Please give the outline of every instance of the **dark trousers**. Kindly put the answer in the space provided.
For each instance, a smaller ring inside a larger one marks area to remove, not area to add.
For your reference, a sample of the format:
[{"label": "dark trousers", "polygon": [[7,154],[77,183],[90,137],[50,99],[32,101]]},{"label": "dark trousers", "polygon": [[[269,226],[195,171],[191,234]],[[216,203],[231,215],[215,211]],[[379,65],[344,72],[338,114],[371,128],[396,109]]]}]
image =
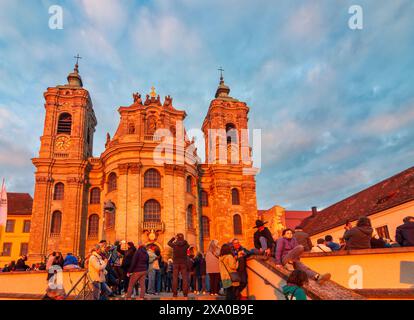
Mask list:
[{"label": "dark trousers", "polygon": [[168,293],[169,292],[172,290],[172,272],[168,272],[166,276],[166,280],[165,289]]},{"label": "dark trousers", "polygon": [[235,288],[237,287],[231,286],[225,289],[225,299],[228,300],[237,300],[236,293],[237,289]]},{"label": "dark trousers", "polygon": [[178,295],[177,294],[178,282],[178,276],[181,272],[183,291],[184,296],[188,296],[188,281],[189,279],[187,265],[186,263],[174,263],[173,266],[173,288],[172,288],[174,296]]},{"label": "dark trousers", "polygon": [[213,294],[218,294],[220,289],[220,273],[209,273],[210,283],[210,293]]},{"label": "dark trousers", "polygon": [[207,291],[206,290],[206,276],[204,275],[202,275],[197,277],[198,286],[198,290],[201,292]]}]

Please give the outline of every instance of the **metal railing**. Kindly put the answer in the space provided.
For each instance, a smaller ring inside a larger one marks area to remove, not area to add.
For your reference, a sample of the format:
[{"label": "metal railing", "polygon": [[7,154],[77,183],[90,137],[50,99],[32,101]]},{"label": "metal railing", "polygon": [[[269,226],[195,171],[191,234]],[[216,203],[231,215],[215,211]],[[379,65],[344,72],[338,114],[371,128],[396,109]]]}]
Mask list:
[{"label": "metal railing", "polygon": [[[69,299],[78,300],[93,300],[93,295],[92,284],[90,280],[88,275],[88,271],[85,271],[81,278],[75,283],[65,296],[64,298],[65,300]],[[71,294],[75,294],[73,298],[70,297]]]}]

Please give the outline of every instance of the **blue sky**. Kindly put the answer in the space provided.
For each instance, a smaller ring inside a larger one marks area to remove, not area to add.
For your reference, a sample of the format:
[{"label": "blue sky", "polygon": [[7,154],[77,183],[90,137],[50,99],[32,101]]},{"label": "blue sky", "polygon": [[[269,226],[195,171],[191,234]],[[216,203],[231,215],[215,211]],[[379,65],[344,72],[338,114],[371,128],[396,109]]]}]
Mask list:
[{"label": "blue sky", "polygon": [[[307,209],[314,205],[322,208],[387,177],[412,166],[414,162],[414,0],[377,1],[312,1],[176,0],[138,1],[82,0],[64,1],[0,0],[0,176],[6,177],[9,191],[33,192],[34,169],[29,158],[36,156],[44,119],[43,94],[47,87],[66,83],[66,76],[73,68],[75,54],[81,53],[80,70],[85,88],[90,91],[98,120],[94,153],[97,157],[103,150],[106,132],[113,134],[118,124],[117,107],[131,104],[131,92],[148,93],[154,84],[161,96],[171,94],[175,107],[187,111],[186,128],[200,128],[218,83],[218,66],[224,66],[226,83],[232,88],[231,95],[250,105],[249,128],[262,129],[262,169],[257,178],[258,208],[267,208],[277,203],[289,209]],[[348,8],[355,3],[364,9],[364,29],[355,31],[348,28]],[[63,30],[52,30],[48,28],[49,15],[48,10],[50,5],[60,5],[63,9]]]}]

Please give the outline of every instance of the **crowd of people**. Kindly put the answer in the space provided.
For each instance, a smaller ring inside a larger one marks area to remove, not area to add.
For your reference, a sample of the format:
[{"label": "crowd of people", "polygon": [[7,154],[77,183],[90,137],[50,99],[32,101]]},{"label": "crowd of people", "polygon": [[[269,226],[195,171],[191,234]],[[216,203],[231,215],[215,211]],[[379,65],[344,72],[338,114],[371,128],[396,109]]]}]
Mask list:
[{"label": "crowd of people", "polygon": [[53,268],[58,267],[64,270],[87,269],[89,279],[92,285],[93,299],[100,300],[115,296],[123,296],[127,299],[131,299],[133,295],[138,299],[143,299],[145,294],[158,295],[162,292],[169,292],[176,298],[180,292],[185,298],[190,293],[198,294],[223,295],[229,300],[237,300],[242,298],[241,294],[247,283],[246,259],[251,255],[260,255],[274,258],[277,265],[292,271],[283,289],[286,299],[307,299],[303,286],[311,279],[321,284],[330,279],[330,273],[318,274],[300,261],[301,255],[306,252],[324,253],[341,250],[352,250],[401,246],[414,246],[414,217],[409,216],[404,219],[403,224],[396,229],[396,242],[392,242],[375,234],[369,218],[361,216],[354,227],[349,223],[345,224],[343,237],[336,243],[330,234],[320,239],[313,245],[309,235],[299,226],[294,229],[284,229],[280,238],[275,239],[266,225],[266,221],[256,220],[254,239],[254,249],[245,249],[237,238],[220,246],[218,240],[211,240],[206,252],[198,252],[184,239],[184,235],[180,233],[168,241],[168,245],[171,249],[171,257],[164,259],[158,246],[154,244],[145,245],[139,242],[137,246],[132,242],[118,241],[111,245],[103,240],[93,247],[88,256],[83,259],[68,252],[64,258],[61,252],[52,252],[45,261],[31,266],[26,265],[27,257],[23,256],[17,261],[3,267],[2,272],[41,270],[48,270],[48,281],[53,275]]}]

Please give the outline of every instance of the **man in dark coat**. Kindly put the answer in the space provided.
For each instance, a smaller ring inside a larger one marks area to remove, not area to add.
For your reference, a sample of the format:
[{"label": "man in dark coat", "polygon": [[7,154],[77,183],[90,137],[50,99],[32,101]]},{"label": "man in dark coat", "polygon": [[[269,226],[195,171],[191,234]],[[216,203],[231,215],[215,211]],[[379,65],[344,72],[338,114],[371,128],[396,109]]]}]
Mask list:
[{"label": "man in dark coat", "polygon": [[275,242],[270,231],[267,227],[263,226],[268,222],[264,222],[261,220],[256,220],[256,226],[253,228],[257,228],[257,230],[254,234],[254,245],[256,249],[260,250],[260,252],[265,252],[266,255],[270,255],[273,250],[275,243]]},{"label": "man in dark coat", "polygon": [[141,244],[134,254],[127,274],[130,278],[126,299],[132,298],[131,297],[133,289],[138,281],[140,288],[140,298],[143,299],[145,295],[146,289],[145,285],[145,281],[149,265],[149,256],[147,252],[146,247]]},{"label": "man in dark coat", "polygon": [[369,218],[365,217],[360,217],[357,223],[357,226],[346,231],[343,237],[346,242],[346,250],[371,249],[371,241],[373,230],[371,223]]},{"label": "man in dark coat", "polygon": [[181,273],[183,285],[183,293],[186,298],[188,294],[188,267],[187,262],[188,264],[187,250],[189,246],[188,242],[184,239],[184,235],[180,232],[177,236],[172,238],[168,243],[168,244],[173,250],[173,297],[177,297],[178,291],[177,293],[178,283],[178,277],[179,273]]},{"label": "man in dark coat", "polygon": [[404,224],[401,225],[397,227],[396,232],[396,242],[397,242],[402,246],[414,246],[414,217],[410,216],[407,217],[403,219]]},{"label": "man in dark coat", "polygon": [[294,236],[294,238],[296,238],[300,246],[301,244],[304,248],[304,252],[311,251],[311,250],[313,246],[310,238],[308,233],[304,232],[301,226],[297,226],[295,229]]}]

